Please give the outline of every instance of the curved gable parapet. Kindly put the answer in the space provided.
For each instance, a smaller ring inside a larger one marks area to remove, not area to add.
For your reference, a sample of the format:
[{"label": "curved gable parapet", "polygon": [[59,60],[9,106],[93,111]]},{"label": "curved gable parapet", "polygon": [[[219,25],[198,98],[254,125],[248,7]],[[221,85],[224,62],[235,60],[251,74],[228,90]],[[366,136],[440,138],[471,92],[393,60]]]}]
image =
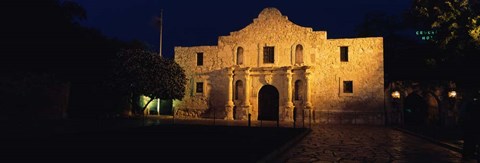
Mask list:
[{"label": "curved gable parapet", "polygon": [[258,16],[258,19],[261,20],[272,19],[283,18],[288,20],[289,19],[285,16],[283,16],[279,10],[275,8],[271,7],[267,8],[266,8],[262,10]]},{"label": "curved gable parapet", "polygon": [[[267,34],[283,34],[287,35],[296,34],[300,33],[305,34],[313,32],[313,29],[309,27],[304,27],[296,24],[288,20],[288,17],[281,14],[281,13],[277,8],[269,7],[271,8],[266,8],[261,11],[257,18],[254,19],[252,23],[241,29],[237,31],[230,32],[230,36],[239,36],[248,35],[252,36],[251,34],[252,30],[260,33],[253,35],[259,37],[263,37]],[[228,37],[227,35],[223,37]]]}]

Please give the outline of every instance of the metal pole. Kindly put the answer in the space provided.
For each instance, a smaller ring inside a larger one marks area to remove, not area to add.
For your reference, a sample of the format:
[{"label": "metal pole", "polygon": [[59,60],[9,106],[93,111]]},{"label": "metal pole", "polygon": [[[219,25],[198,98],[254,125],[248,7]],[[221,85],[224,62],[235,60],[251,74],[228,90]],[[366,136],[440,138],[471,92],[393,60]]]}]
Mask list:
[{"label": "metal pole", "polygon": [[248,127],[251,127],[251,114],[249,112],[248,117]]},{"label": "metal pole", "polygon": [[357,110],[354,110],[354,124],[357,124],[357,120],[356,122],[357,118]]},{"label": "metal pole", "polygon": [[305,119],[305,113],[304,115],[305,111],[306,110],[302,110],[302,128],[306,127],[305,126],[305,122],[304,117]]},{"label": "metal pole", "polygon": [[312,116],[311,115],[312,111],[310,109],[309,112],[309,128],[311,128]]},{"label": "metal pole", "polygon": [[296,128],[296,110],[294,107],[293,112],[293,128]]},{"label": "metal pole", "polygon": [[145,126],[145,114],[144,112],[142,119],[142,126]]},{"label": "metal pole", "polygon": [[[387,109],[388,108],[384,107],[383,112],[384,110],[384,116],[383,114],[384,118],[384,125],[385,127],[388,126],[387,113]],[[386,98],[384,97],[384,105],[385,107],[386,105]],[[387,96],[388,95],[385,95],[383,96]]]},{"label": "metal pole", "polygon": [[160,47],[159,45],[159,54],[162,58],[162,47],[163,31],[163,9],[161,9],[159,23],[160,36],[159,43]]},{"label": "metal pole", "polygon": [[279,127],[279,118],[277,118],[277,127]]},{"label": "metal pole", "polygon": [[315,116],[315,112],[316,111],[312,110],[312,115],[313,123],[316,123]]}]

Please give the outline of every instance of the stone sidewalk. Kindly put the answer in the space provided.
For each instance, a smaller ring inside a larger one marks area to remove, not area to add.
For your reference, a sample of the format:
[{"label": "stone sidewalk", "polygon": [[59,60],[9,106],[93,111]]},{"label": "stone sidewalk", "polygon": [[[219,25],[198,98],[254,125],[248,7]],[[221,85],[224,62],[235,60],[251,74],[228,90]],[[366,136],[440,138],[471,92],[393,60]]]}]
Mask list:
[{"label": "stone sidewalk", "polygon": [[287,162],[291,163],[298,162],[342,162],[461,162],[461,154],[436,145],[424,140],[399,131],[388,128],[378,126],[322,125],[315,125],[311,127],[313,131],[295,146],[279,158],[278,162]]}]

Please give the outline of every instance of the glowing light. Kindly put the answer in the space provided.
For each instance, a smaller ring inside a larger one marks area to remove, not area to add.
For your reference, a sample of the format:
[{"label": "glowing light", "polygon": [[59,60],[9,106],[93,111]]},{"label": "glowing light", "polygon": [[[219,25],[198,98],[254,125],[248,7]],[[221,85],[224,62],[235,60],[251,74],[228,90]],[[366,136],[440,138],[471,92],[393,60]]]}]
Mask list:
[{"label": "glowing light", "polygon": [[173,109],[174,108],[178,106],[183,102],[179,100],[173,100],[172,105]]},{"label": "glowing light", "polygon": [[399,91],[395,91],[393,92],[392,92],[391,96],[393,97],[391,98],[398,99],[402,96],[401,95]]},{"label": "glowing light", "polygon": [[456,91],[451,91],[449,92],[448,93],[448,97],[451,98],[455,98],[457,95]]},{"label": "glowing light", "polygon": [[157,115],[160,115],[160,104],[161,102],[159,98],[157,100]]},{"label": "glowing light", "polygon": [[[150,98],[146,96],[142,95],[140,99],[140,103],[141,107],[142,107],[150,101]],[[156,100],[152,100],[154,101],[151,101],[147,107],[149,109],[154,108],[157,104],[156,105],[157,101]]]}]

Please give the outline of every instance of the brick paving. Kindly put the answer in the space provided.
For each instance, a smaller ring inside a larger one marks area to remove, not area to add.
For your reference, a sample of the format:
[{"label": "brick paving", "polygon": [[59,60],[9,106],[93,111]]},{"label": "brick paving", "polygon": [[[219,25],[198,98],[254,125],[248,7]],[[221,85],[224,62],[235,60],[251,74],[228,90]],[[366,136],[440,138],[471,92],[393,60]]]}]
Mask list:
[{"label": "brick paving", "polygon": [[279,162],[286,162],[290,163],[303,162],[387,162],[461,162],[461,155],[455,152],[431,143],[422,139],[389,128],[374,126],[359,126],[313,125],[312,132],[280,158]]}]

